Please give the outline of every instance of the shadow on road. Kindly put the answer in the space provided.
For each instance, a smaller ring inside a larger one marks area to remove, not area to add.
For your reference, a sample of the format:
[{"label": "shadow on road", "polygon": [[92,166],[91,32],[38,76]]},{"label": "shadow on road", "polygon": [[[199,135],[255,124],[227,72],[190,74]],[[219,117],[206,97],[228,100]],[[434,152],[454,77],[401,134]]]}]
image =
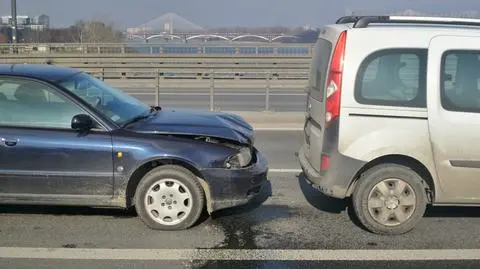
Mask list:
[{"label": "shadow on road", "polygon": [[442,206],[432,207],[434,206],[428,206],[426,211],[424,217],[433,218],[480,218],[480,206],[472,207],[458,207],[450,206],[446,207]]},{"label": "shadow on road", "polygon": [[[0,214],[28,214],[51,215],[59,216],[64,215],[106,216],[110,216],[120,218],[130,218],[137,217],[137,215],[134,208],[129,209],[105,208],[99,208],[80,206],[61,206],[39,205],[0,205]],[[261,206],[271,195],[272,191],[270,182],[267,183],[262,190],[259,196],[246,205],[227,209],[216,212],[211,216],[214,218],[236,214],[240,214],[252,211]],[[209,217],[208,215],[203,217],[205,219]]]},{"label": "shadow on road", "polygon": [[74,206],[55,206],[33,205],[0,205],[0,214],[35,214],[54,215],[58,216],[65,215],[105,216],[110,216],[120,218],[129,218],[137,216],[135,210],[130,210],[110,208],[97,208]]},{"label": "shadow on road", "polygon": [[224,240],[214,248],[219,249],[257,249],[255,238],[264,233],[254,228],[259,224],[280,218],[285,218],[290,216],[290,210],[287,206],[269,205],[262,205],[272,194],[272,187],[269,181],[262,189],[259,195],[247,204],[242,206],[235,207],[217,211],[212,213],[211,218],[206,222],[212,225],[216,226],[224,232],[225,236]]},{"label": "shadow on road", "polygon": [[[367,231],[358,219],[351,205],[351,201],[349,198],[345,199],[337,199],[326,196],[306,182],[304,174],[300,173],[298,176],[299,186],[309,204],[320,210],[325,212],[339,214],[346,210],[349,219],[357,226]],[[426,218],[480,218],[480,206],[472,207],[436,206],[438,207],[428,206],[424,216]]]},{"label": "shadow on road", "polygon": [[306,182],[304,174],[300,173],[297,177],[299,182],[300,188],[304,195],[306,199],[311,205],[320,210],[331,213],[336,213],[338,214],[347,209],[348,204],[347,200],[336,199],[331,197],[326,196]]},{"label": "shadow on road", "polygon": [[350,204],[351,204],[350,199],[338,199],[327,196],[322,193],[309,184],[305,180],[305,175],[301,172],[298,177],[300,187],[306,199],[311,205],[320,210],[326,212],[331,213],[340,214],[344,211],[346,211],[349,218],[354,224],[366,231],[366,230],[355,215],[353,208]]}]

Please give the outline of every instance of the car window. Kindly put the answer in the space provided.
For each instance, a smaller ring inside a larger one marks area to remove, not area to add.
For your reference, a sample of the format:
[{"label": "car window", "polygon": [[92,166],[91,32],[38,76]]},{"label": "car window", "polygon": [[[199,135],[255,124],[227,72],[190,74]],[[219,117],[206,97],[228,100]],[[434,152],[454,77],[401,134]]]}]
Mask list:
[{"label": "car window", "polygon": [[426,52],[417,50],[383,50],[375,53],[366,58],[361,65],[357,77],[355,91],[355,97],[358,102],[364,104],[393,106],[426,107]]},{"label": "car window", "polygon": [[86,73],[81,72],[69,77],[68,77],[56,82],[60,85],[73,94],[87,102],[98,112],[107,117],[116,123],[121,125],[136,117],[150,113],[150,107],[133,97],[120,90],[114,88],[102,81]]},{"label": "car window", "polygon": [[441,103],[444,108],[451,111],[472,112],[480,113],[480,51],[450,51],[443,56],[442,63],[442,74]]},{"label": "car window", "polygon": [[310,72],[311,72],[310,82],[311,86],[310,87],[313,95],[317,96],[319,101],[323,101],[324,91],[326,80],[328,70],[327,70],[329,63],[330,58],[332,49],[332,44],[327,40],[319,38],[315,46],[314,55]]},{"label": "car window", "polygon": [[46,128],[71,128],[71,120],[74,115],[84,113],[80,108],[66,98],[55,92],[46,85],[38,82],[16,78],[0,78],[0,125],[15,126],[22,126]]}]

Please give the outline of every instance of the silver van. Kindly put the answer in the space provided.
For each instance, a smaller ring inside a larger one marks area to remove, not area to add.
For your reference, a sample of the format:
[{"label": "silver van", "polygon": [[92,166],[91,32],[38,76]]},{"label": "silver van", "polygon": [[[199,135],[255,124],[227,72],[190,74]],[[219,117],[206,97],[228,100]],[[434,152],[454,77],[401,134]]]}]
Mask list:
[{"label": "silver van", "polygon": [[298,155],[306,180],[326,195],[342,199],[349,197],[357,217],[364,227],[373,233],[393,235],[410,231],[423,217],[427,204],[438,206],[468,206],[480,204],[480,20],[459,18],[397,16],[347,16],[339,19],[336,23],[321,29],[315,48],[308,90],[308,98],[304,132],[305,140]]}]

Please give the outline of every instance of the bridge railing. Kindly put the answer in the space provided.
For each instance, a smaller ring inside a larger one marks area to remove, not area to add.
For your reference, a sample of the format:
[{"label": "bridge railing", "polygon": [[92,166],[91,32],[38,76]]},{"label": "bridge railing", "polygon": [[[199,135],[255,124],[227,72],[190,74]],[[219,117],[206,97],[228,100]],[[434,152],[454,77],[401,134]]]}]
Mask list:
[{"label": "bridge railing", "polygon": [[148,44],[124,43],[118,44],[114,43],[108,44],[66,43],[14,44],[0,44],[0,54],[37,54],[108,54],[137,55],[141,54],[160,55],[193,55],[197,54],[208,55],[295,55],[310,56],[312,53],[312,45],[308,44],[294,43],[290,44],[284,43],[267,44],[263,43],[232,43],[226,42],[211,44],[205,43],[177,44],[173,43],[169,44],[164,43],[160,44]]}]

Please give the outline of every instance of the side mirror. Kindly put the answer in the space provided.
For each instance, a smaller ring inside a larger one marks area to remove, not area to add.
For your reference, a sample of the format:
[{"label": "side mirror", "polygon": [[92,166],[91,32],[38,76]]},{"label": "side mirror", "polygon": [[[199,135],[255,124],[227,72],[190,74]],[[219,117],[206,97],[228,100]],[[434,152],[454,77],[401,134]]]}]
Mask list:
[{"label": "side mirror", "polygon": [[94,127],[94,122],[90,116],[88,115],[82,114],[78,114],[73,117],[71,123],[71,128],[77,130],[86,131],[84,130],[89,130]]}]

